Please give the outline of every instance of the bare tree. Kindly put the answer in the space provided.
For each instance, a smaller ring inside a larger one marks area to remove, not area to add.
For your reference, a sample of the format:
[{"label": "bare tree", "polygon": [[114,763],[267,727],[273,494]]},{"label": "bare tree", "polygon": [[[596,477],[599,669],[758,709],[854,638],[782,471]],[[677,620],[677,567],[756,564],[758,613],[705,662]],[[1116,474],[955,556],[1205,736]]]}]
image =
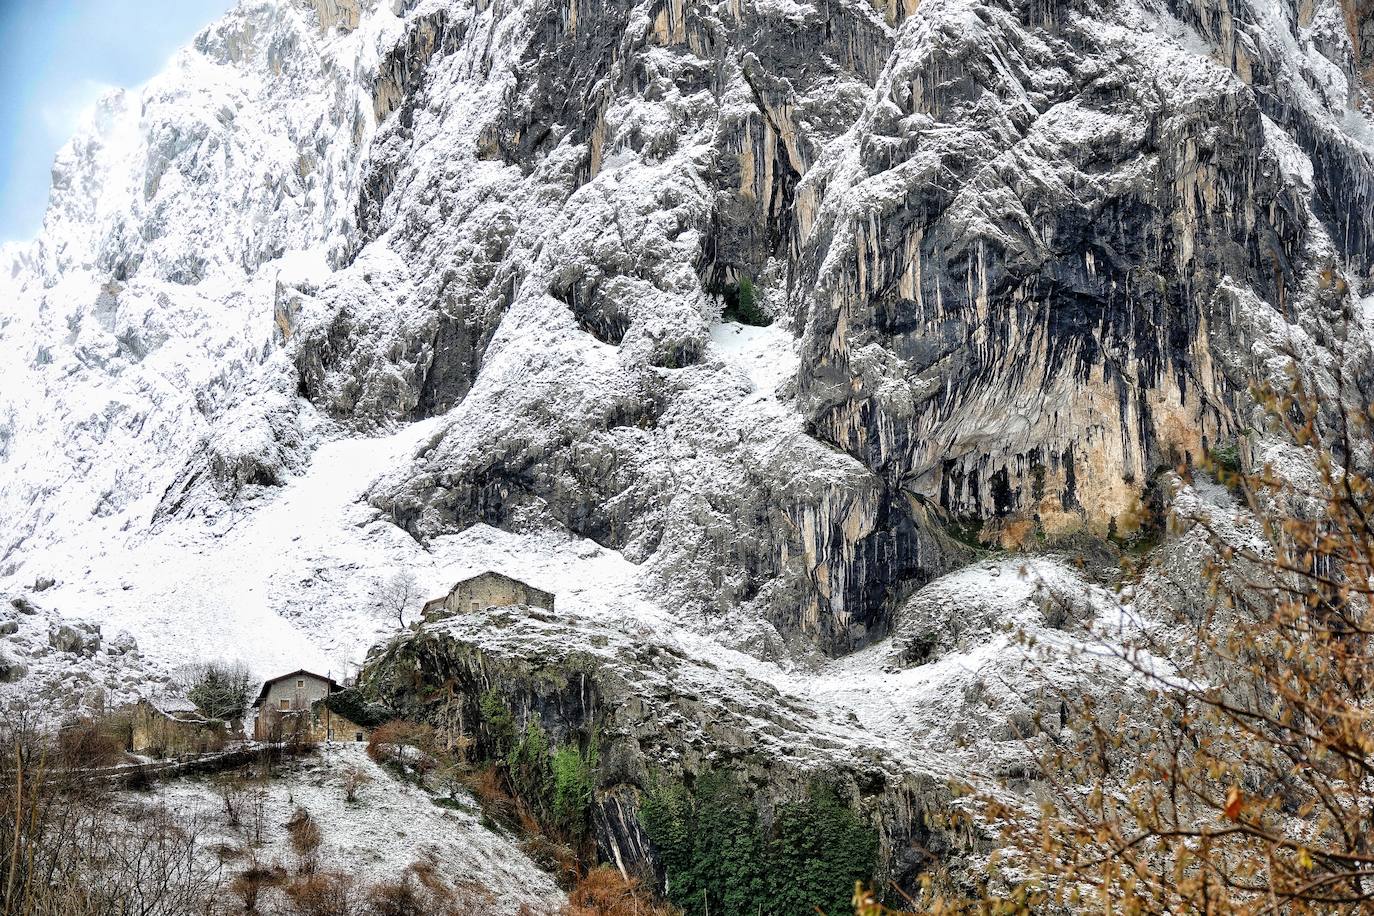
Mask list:
[{"label": "bare tree", "polygon": [[409,569],[402,569],[390,577],[378,583],[375,593],[375,598],[387,614],[396,618],[399,627],[405,627],[405,614],[420,598],[421,593],[417,576]]}]

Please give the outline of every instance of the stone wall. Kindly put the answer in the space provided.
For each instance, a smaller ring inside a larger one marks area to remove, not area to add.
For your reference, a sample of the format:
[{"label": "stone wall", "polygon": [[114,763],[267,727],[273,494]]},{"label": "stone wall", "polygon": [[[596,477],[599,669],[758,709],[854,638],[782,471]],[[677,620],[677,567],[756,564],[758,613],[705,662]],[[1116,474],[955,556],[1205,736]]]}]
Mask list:
[{"label": "stone wall", "polygon": [[160,757],[204,753],[222,749],[228,740],[228,731],[225,723],[200,717],[177,718],[162,711],[143,699],[135,705],[131,714],[129,749],[134,753]]},{"label": "stone wall", "polygon": [[429,620],[461,613],[469,613],[491,607],[522,605],[554,610],[554,599],[553,595],[501,574],[488,572],[458,583],[445,598],[427,603],[424,609],[424,617]]},{"label": "stone wall", "polygon": [[255,725],[255,739],[261,741],[290,741],[314,744],[334,741],[339,742],[358,742],[367,740],[370,730],[329,709],[323,701],[314,701],[308,710],[301,708],[287,711],[264,706],[259,712]]}]

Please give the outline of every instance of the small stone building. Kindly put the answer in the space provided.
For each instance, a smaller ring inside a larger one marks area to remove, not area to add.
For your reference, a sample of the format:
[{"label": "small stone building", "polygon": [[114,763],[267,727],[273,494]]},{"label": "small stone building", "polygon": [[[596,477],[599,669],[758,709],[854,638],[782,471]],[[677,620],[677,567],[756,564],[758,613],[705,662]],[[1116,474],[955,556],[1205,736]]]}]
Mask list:
[{"label": "small stone building", "polygon": [[255,710],[254,739],[261,741],[303,741],[311,743],[334,741],[364,741],[368,730],[328,708],[324,701],[342,687],[332,679],[302,669],[266,681],[253,705]]},{"label": "small stone building", "polygon": [[459,582],[445,596],[428,601],[423,608],[423,619],[430,621],[462,613],[468,613],[492,607],[523,605],[550,610],[554,609],[555,596],[511,577],[493,571],[489,571]]},{"label": "small stone building", "polygon": [[188,700],[180,698],[158,698],[153,700],[140,700],[131,710],[129,724],[129,750],[134,753],[160,757],[167,757],[210,752],[222,749],[230,737],[231,724],[207,718]]}]

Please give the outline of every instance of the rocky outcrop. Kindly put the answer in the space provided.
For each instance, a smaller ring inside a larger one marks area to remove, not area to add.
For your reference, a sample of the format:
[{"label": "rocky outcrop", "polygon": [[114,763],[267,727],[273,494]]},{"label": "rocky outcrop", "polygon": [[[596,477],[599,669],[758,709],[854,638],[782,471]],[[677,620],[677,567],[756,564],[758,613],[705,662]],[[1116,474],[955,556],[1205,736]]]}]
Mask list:
[{"label": "rocky outcrop", "polygon": [[15,661],[0,653],[0,683],[11,683],[23,679],[28,673],[28,667],[20,662]]},{"label": "rocky outcrop", "polygon": [[308,0],[308,4],[317,14],[320,30],[327,32],[338,30],[344,32],[350,32],[358,28],[362,11],[362,3],[358,0]]},{"label": "rocky outcrop", "polygon": [[536,725],[552,750],[571,747],[593,763],[594,792],[589,813],[599,858],[632,875],[665,877],[657,849],[644,827],[642,807],[649,792],[674,785],[690,787],[710,773],[729,773],[743,785],[765,824],[787,803],[802,801],[814,784],[834,785],[876,831],[879,841],[878,879],[911,890],[921,872],[971,851],[976,838],[956,826],[958,806],[943,775],[919,772],[855,738],[850,724],[819,716],[808,704],[740,671],[723,671],[676,648],[557,613],[522,607],[505,607],[461,615],[402,636],[373,650],[359,680],[363,693],[403,716],[436,725],[440,736],[475,735],[477,756],[504,758],[511,739]]}]

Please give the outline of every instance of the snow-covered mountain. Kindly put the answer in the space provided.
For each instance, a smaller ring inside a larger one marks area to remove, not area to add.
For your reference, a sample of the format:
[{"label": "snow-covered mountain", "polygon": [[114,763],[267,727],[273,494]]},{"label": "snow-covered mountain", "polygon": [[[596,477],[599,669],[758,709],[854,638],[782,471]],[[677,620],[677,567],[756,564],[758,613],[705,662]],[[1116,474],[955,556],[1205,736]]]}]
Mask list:
[{"label": "snow-covered mountain", "polygon": [[[1045,611],[1045,588],[1082,592],[1087,620],[1135,620],[1070,561],[1101,558],[1157,523],[1169,488],[1160,472],[1235,443],[1255,422],[1249,386],[1276,377],[1295,353],[1318,386],[1363,370],[1374,206],[1374,137],[1368,112],[1374,12],[1350,0],[859,0],[244,0],[142,90],[112,95],[56,160],[49,212],[38,240],[0,251],[0,587],[17,601],[0,657],[8,697],[48,696],[60,710],[151,691],[170,666],[208,656],[246,659],[262,673],[304,666],[342,670],[392,627],[371,594],[377,580],[408,567],[437,595],[464,574],[494,567],[558,594],[559,620],[453,625],[494,658],[585,650],[625,694],[646,689],[711,741],[776,743],[785,767],[866,766],[932,805],[926,786],[967,768],[1019,772],[1041,717],[1014,627],[1071,645],[1087,633]],[[722,321],[722,309],[753,293],[774,322],[766,328]],[[891,805],[886,844],[909,840],[912,806]],[[71,618],[102,626],[104,645],[58,635]],[[662,670],[636,650],[661,645],[686,660]],[[1070,684],[1088,675],[1068,664],[1036,674]]]}]

